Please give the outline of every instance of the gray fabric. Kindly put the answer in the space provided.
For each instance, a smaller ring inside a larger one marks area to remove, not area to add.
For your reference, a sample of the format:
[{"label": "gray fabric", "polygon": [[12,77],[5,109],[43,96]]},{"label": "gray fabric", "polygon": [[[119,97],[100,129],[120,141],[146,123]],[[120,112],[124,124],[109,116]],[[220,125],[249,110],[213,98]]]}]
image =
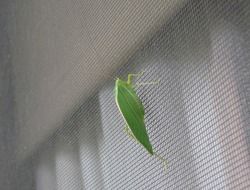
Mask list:
[{"label": "gray fabric", "polygon": [[10,13],[10,7],[9,2],[1,1],[0,4],[0,166],[1,170],[0,175],[0,186],[7,189],[11,188],[12,181],[11,178],[13,174],[12,172],[15,168],[15,151],[13,151],[15,147],[15,136],[17,132],[14,127],[14,105],[15,105],[13,97],[14,93],[12,77],[12,65],[10,53],[10,48],[8,28],[8,17]]},{"label": "gray fabric", "polygon": [[22,1],[16,0],[11,2],[13,9],[9,23],[12,61],[13,65],[13,78],[15,85],[15,124],[19,130],[17,137],[17,156],[19,160],[23,160],[33,151],[58,128],[62,125],[64,120],[73,112],[107,80],[112,72],[127,61],[128,57],[144,42],[145,36],[149,36],[156,30],[179,9],[186,0],[170,0],[160,1],[142,0],[138,1],[110,0],[105,1],[95,0],[76,0],[72,1],[64,0],[26,0]]},{"label": "gray fabric", "polygon": [[[114,79],[107,80],[89,96],[75,106],[72,112],[61,122],[61,126],[51,135],[47,139],[42,141],[31,154],[16,166],[16,174],[13,189],[73,189],[204,189],[250,189],[250,183],[249,141],[250,83],[250,1],[208,1],[190,0],[157,31],[149,38],[135,51],[130,54],[126,63],[119,67],[109,78],[121,78],[126,79],[128,73],[145,72],[140,78],[136,78],[134,82],[147,82],[160,80],[159,84],[150,86],[137,86],[136,90],[143,103],[146,112],[145,119],[147,129],[155,152],[165,158],[169,163],[165,172],[162,162],[155,157],[150,155],[139,145],[128,137],[124,132],[124,121],[115,104],[114,97]],[[79,78],[79,84],[86,84]]]}]

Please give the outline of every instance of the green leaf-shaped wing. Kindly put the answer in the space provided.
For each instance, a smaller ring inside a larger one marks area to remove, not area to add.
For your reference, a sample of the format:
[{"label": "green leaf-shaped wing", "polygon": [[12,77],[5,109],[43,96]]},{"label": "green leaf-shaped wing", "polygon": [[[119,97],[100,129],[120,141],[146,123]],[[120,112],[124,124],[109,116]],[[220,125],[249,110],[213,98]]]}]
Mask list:
[{"label": "green leaf-shaped wing", "polygon": [[146,130],[144,119],[144,108],[139,98],[135,92],[131,85],[127,84],[126,82],[119,79],[117,79],[115,89],[116,103],[127,124],[134,136],[143,146],[151,155],[153,155],[153,151],[152,146],[149,140],[149,137]]}]

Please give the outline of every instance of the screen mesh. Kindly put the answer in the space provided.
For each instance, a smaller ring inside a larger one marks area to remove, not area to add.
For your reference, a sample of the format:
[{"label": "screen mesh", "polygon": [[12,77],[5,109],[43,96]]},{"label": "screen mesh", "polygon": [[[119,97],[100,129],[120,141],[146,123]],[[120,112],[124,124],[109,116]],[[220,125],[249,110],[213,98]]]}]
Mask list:
[{"label": "screen mesh", "polygon": [[129,61],[115,72],[112,77],[126,79],[128,73],[137,73],[141,71],[145,71],[141,77],[135,78],[134,82],[149,82],[159,80],[159,84],[155,85],[136,86],[136,91],[141,99],[145,108],[145,117],[146,127],[155,152],[167,160],[167,168],[165,172],[162,162],[155,157],[148,154],[143,147],[132,140],[124,133],[125,124],[116,106],[114,96],[114,81],[110,79],[85,102],[78,106],[78,110],[69,117],[59,129],[30,156],[23,162],[16,166],[15,175],[14,189],[63,189],[67,190],[84,189],[229,189],[250,189],[249,134],[250,68],[250,1],[195,1],[191,0],[177,13],[169,20],[141,47],[129,57]]}]

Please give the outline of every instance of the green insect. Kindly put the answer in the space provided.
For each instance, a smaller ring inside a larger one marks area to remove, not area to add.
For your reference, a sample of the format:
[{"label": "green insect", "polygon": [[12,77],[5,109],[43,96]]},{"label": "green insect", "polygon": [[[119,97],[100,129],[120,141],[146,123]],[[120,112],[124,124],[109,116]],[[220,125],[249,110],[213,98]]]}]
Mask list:
[{"label": "green insect", "polygon": [[[154,155],[163,162],[165,169],[166,167],[166,160],[161,157],[154,152],[145,126],[144,116],[145,114],[144,107],[141,101],[136,93],[132,84],[132,77],[142,75],[142,73],[140,74],[128,74],[128,80],[126,81],[117,78],[115,84],[115,98],[118,108],[124,119],[126,124],[125,128],[125,132],[132,138],[135,140],[145,148],[150,155]],[[142,84],[153,84],[156,82],[152,82],[150,83],[139,83]]]}]

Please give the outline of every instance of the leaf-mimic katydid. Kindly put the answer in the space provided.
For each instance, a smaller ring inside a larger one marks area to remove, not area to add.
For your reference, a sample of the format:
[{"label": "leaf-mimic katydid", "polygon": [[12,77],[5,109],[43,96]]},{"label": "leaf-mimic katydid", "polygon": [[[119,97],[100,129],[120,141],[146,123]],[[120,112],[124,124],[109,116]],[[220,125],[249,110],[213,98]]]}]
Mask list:
[{"label": "leaf-mimic katydid", "polygon": [[[166,167],[166,160],[161,157],[154,152],[151,144],[149,138],[145,125],[144,116],[145,114],[144,107],[141,101],[136,93],[132,84],[132,77],[140,75],[141,74],[128,74],[128,80],[126,81],[117,78],[115,84],[115,97],[116,103],[120,112],[122,115],[126,123],[125,130],[128,135],[134,139],[146,149],[150,155],[154,155],[162,161],[165,167]],[[150,84],[148,83],[143,83],[146,84]]]}]

